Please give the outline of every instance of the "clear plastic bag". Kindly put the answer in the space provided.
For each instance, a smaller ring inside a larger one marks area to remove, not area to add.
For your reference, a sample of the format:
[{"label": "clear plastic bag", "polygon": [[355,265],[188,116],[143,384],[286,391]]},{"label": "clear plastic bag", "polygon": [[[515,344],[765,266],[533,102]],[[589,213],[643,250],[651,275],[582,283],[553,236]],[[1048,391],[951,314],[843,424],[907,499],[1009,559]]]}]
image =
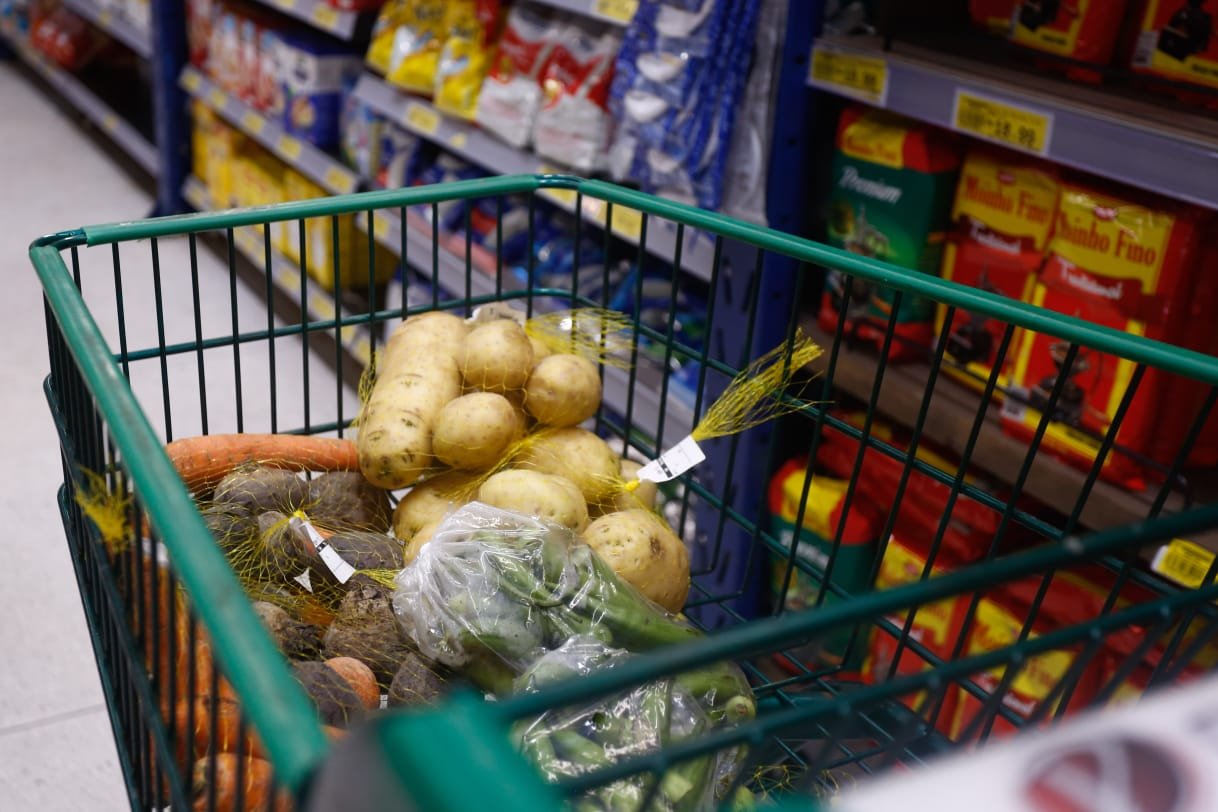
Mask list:
[{"label": "clear plastic bag", "polygon": [[[654,753],[667,746],[706,733],[714,723],[698,699],[677,678],[654,682],[585,706],[551,710],[534,719],[518,722],[512,733],[519,749],[527,755],[550,782],[573,777],[625,760]],[[674,765],[661,776],[649,810],[691,810],[708,808],[729,789],[741,766],[740,751],[736,749],[712,753]],[[630,652],[608,646],[595,636],[577,635],[538,659],[515,683],[518,691],[535,691],[560,680],[587,675],[630,657]],[[575,808],[614,809],[641,809],[655,779],[651,774],[634,775],[588,791]]]},{"label": "clear plastic bag", "polygon": [[[404,632],[424,655],[460,671],[482,689],[497,695],[511,694],[519,687],[515,682],[549,652],[560,649],[573,638],[590,637],[608,647],[636,653],[701,637],[700,632],[664,611],[618,577],[608,565],[569,530],[526,516],[472,502],[449,515],[410,565],[397,575],[394,608]],[[740,721],[754,716],[755,707],[748,682],[736,665],[722,662],[677,677],[716,723]]]}]

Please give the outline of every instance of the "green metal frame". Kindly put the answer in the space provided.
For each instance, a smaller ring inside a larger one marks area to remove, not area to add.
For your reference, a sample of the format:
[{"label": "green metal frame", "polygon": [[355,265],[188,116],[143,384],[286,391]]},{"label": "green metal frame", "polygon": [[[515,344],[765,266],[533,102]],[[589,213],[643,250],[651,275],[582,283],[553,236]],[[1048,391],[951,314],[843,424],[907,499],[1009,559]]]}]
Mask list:
[{"label": "green metal frame", "polygon": [[[606,201],[610,223],[614,206],[626,207],[810,264],[836,269],[907,294],[923,297],[1218,386],[1218,359],[1067,317],[1002,297],[843,252],[810,241],[601,182],[557,175],[496,177],[437,186],[358,194],[267,207],[90,226],[45,237],[32,245],[29,255],[42,283],[49,312],[107,427],[154,532],[162,539],[183,587],[194,596],[197,615],[213,641],[222,670],[238,693],[282,784],[301,796],[330,750],[311,706],[260,623],[171,464],[86,305],[61,254],[64,250],[284,221],[552,189],[574,190],[578,197]],[[482,742],[487,728],[552,707],[608,694],[625,686],[727,658],[737,659],[787,646],[829,629],[875,619],[887,612],[1106,555],[1218,525],[1218,505],[1031,550],[888,591],[871,593],[809,613],[786,615],[732,628],[699,642],[641,657],[606,673],[491,706],[455,700],[453,718],[467,722],[443,733],[452,746]],[[838,698],[817,709],[790,709],[649,758],[624,764],[563,789],[575,792],[581,785],[640,769],[656,769],[719,745],[754,742],[785,725],[848,712],[849,700]],[[940,673],[900,679],[861,689],[860,697],[894,697],[919,686],[973,673],[1010,651],[947,664]],[[435,780],[460,790],[446,800],[424,794],[427,809],[459,808],[471,789],[455,777],[467,774],[469,763],[454,764],[447,745],[434,763]],[[1200,592],[1171,594],[1155,604],[1113,613],[1096,622],[1111,625],[1218,598],[1218,587],[1210,586]],[[437,727],[403,719],[384,722],[385,746],[423,745],[420,758],[434,753]],[[533,773],[505,744],[483,748],[489,764],[517,781]],[[1013,656],[1024,657],[1059,643],[1084,639],[1096,630],[1083,628],[1023,641]],[[522,789],[500,805],[506,809],[532,809],[553,795],[537,781],[537,794]],[[375,314],[315,323],[320,328],[368,322]],[[731,375],[728,365],[710,362],[716,370]]]}]

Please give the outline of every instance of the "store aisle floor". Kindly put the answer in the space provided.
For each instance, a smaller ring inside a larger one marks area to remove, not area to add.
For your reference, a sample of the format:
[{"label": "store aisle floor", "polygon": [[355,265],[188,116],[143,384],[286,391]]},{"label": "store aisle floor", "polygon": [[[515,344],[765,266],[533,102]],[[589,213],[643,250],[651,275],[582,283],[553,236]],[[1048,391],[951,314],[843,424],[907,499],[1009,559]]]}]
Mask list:
[{"label": "store aisle floor", "polygon": [[[153,202],[151,192],[52,100],[48,91],[11,63],[0,61],[1,149],[0,258],[5,274],[7,307],[0,331],[0,367],[8,375],[0,400],[0,461],[0,512],[10,533],[0,544],[5,561],[0,570],[0,647],[6,654],[0,675],[0,808],[8,810],[112,810],[129,805],[56,500],[62,473],[57,440],[41,386],[49,368],[40,285],[26,254],[29,241],[41,234],[92,223],[147,217]],[[335,420],[340,407],[349,418],[358,406],[354,393],[344,389],[341,407],[335,402],[336,381],[330,366],[310,354],[307,375],[302,375],[303,345],[294,335],[277,339],[279,365],[264,346],[244,344],[238,368],[228,347],[207,351],[207,383],[199,380],[194,355],[170,357],[167,370],[171,386],[163,390],[157,359],[130,367],[131,384],[155,430],[164,434],[166,412],[172,412],[173,437],[208,431],[271,431],[273,426],[299,425],[306,400],[315,421]],[[197,253],[204,337],[230,336],[235,322],[242,333],[267,327],[265,300],[232,278],[225,262],[201,245]],[[122,246],[123,299],[128,343],[133,350],[156,345],[156,307],[151,280],[148,242]],[[191,265],[185,239],[158,240],[165,285],[163,307],[168,342],[194,340],[194,317],[189,285],[178,282]],[[118,346],[113,274],[109,249],[80,251],[85,300],[112,346]],[[279,403],[269,400],[267,379],[278,378]]]}]

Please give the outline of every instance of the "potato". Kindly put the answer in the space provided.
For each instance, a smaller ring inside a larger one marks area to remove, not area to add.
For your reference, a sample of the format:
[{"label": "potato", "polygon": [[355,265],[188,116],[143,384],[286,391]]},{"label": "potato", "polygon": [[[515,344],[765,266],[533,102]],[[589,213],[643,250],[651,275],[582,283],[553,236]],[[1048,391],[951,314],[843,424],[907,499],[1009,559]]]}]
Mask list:
[{"label": "potato", "polygon": [[395,348],[387,348],[385,366],[389,373],[378,378],[362,414],[357,442],[361,472],[374,485],[389,490],[405,487],[416,481],[432,463],[432,425],[442,406],[460,395],[461,383],[458,364],[451,355],[412,348],[408,343],[401,343]]},{"label": "potato", "polygon": [[531,345],[533,349],[534,357],[534,364],[542,359],[552,354],[552,350],[541,340],[533,336],[528,336]]},{"label": "potato", "polygon": [[685,603],[690,585],[690,573],[688,553],[683,543],[660,517],[645,509],[632,509],[603,516],[593,521],[581,534],[581,538],[625,580],[654,602],[671,612],[679,612]]},{"label": "potato", "polygon": [[584,358],[571,354],[558,354],[545,357],[535,365],[526,384],[524,406],[541,424],[559,427],[575,426],[594,415],[601,404],[602,388],[596,365]]},{"label": "potato", "polygon": [[463,346],[464,353],[462,375],[466,385],[480,390],[501,393],[524,388],[534,363],[533,348],[522,327],[513,320],[496,320],[476,327],[466,336]]},{"label": "potato", "polygon": [[423,526],[414,534],[406,545],[403,555],[403,565],[406,566],[412,563],[418,555],[424,545],[430,542],[436,531],[440,525],[442,521],[433,521]]},{"label": "potato", "polygon": [[403,541],[409,541],[420,528],[427,524],[439,521],[449,512],[465,502],[456,496],[472,479],[471,475],[455,471],[450,471],[432,477],[412,488],[399,502],[393,514],[393,529],[396,536]]},{"label": "potato", "polygon": [[437,459],[455,468],[470,470],[480,470],[490,468],[502,459],[509,447],[524,435],[524,426],[517,412],[503,395],[490,392],[476,392],[456,398],[441,409],[434,424],[433,451]]},{"label": "potato", "polygon": [[386,351],[395,350],[400,346],[408,346],[412,348],[437,351],[452,355],[459,365],[463,356],[463,342],[470,329],[464,320],[452,314],[439,311],[432,311],[410,317],[396,328],[386,343]]},{"label": "potato", "polygon": [[[592,507],[593,516],[597,516],[636,508],[655,509],[659,487],[655,483],[643,480],[633,492],[623,490],[615,493]],[[619,466],[622,482],[627,483],[635,480],[642,465],[630,459],[622,459]]]},{"label": "potato", "polygon": [[601,438],[589,431],[578,428],[561,428],[538,433],[530,439],[528,447],[519,454],[515,462],[515,467],[553,474],[567,478],[576,485],[590,504],[601,502],[621,488],[618,458]]},{"label": "potato", "polygon": [[537,517],[579,531],[587,525],[589,518],[586,502],[579,488],[569,480],[560,476],[533,471],[509,469],[492,475],[481,487],[478,494],[478,501],[503,509]]}]

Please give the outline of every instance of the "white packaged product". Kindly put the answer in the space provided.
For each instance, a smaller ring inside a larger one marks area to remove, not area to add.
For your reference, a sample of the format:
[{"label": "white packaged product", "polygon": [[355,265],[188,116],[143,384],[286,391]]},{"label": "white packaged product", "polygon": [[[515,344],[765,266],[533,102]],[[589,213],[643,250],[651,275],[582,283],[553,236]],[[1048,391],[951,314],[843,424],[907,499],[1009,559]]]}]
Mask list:
[{"label": "white packaged product", "polygon": [[534,126],[533,137],[536,150],[540,155],[584,172],[596,170],[602,166],[608,142],[610,119],[607,108],[608,93],[613,74],[614,62],[620,42],[610,31],[596,37],[577,25],[569,25],[564,31],[541,75],[543,101]]},{"label": "white packaged product", "polygon": [[523,147],[528,144],[542,96],[540,76],[557,42],[558,29],[550,19],[525,6],[515,6],[510,13],[505,30],[499,42],[499,52],[483,84],[477,106],[476,119],[480,125],[514,146]]}]

